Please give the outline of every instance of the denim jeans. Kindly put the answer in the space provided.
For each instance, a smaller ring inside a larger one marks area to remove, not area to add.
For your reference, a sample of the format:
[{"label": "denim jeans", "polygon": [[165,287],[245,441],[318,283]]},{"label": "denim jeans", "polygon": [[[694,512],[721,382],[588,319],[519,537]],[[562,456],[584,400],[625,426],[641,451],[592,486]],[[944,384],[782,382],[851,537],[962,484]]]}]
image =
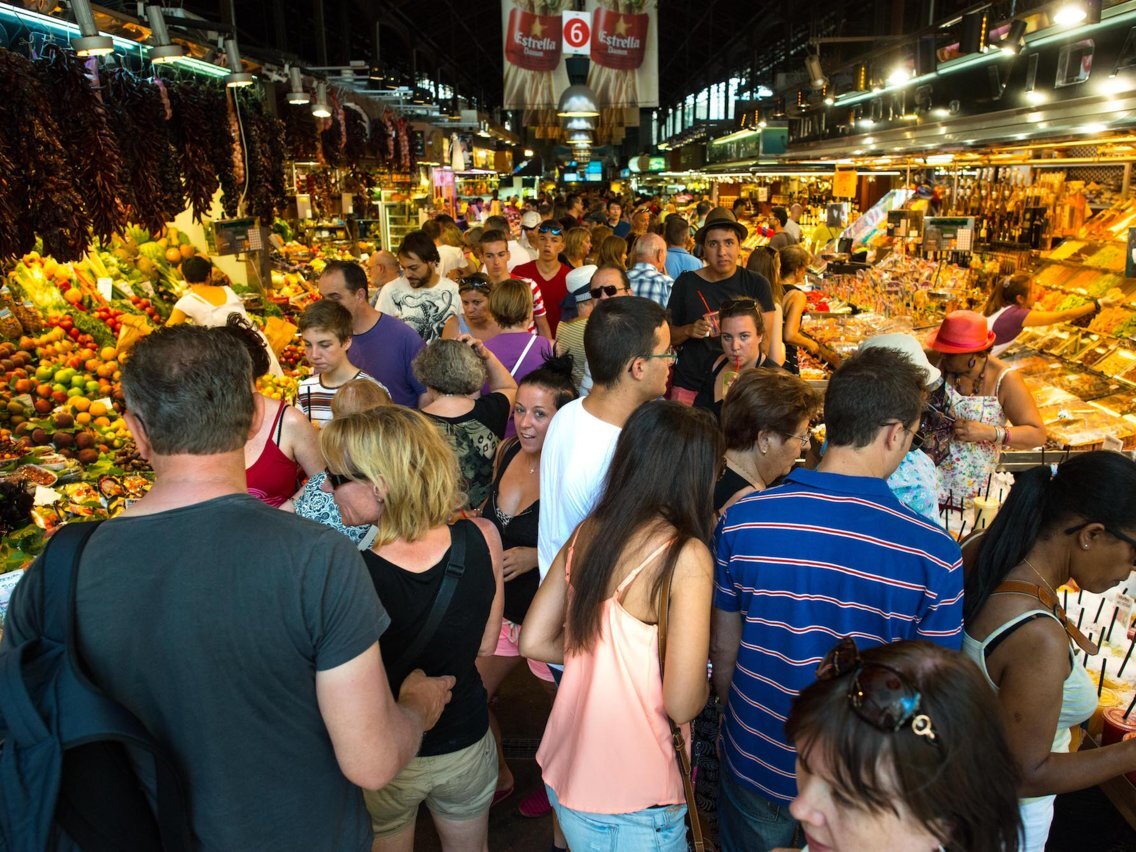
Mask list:
[{"label": "denim jeans", "polygon": [[573,810],[559,803],[552,788],[546,785],[549,800],[555,811],[571,852],[686,852],[686,805],[659,806],[625,814],[599,814]]},{"label": "denim jeans", "polygon": [[719,847],[723,852],[765,852],[778,847],[797,847],[800,833],[798,824],[790,814],[787,805],[779,805],[744,787],[732,778],[724,766],[721,774],[718,802],[718,825]]}]

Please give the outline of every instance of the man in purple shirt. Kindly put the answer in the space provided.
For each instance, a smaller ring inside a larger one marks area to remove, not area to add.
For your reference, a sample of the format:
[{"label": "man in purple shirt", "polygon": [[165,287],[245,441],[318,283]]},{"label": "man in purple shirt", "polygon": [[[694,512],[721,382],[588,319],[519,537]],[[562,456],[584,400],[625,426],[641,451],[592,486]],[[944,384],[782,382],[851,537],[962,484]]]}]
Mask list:
[{"label": "man in purple shirt", "polygon": [[342,304],[352,314],[353,334],[349,357],[351,362],[384,385],[395,403],[414,408],[420,407],[427,389],[413,376],[412,361],[425,344],[416,331],[400,319],[380,312],[371,306],[368,298],[366,273],[359,264],[349,261],[332,261],[327,264],[318,284],[321,297]]}]

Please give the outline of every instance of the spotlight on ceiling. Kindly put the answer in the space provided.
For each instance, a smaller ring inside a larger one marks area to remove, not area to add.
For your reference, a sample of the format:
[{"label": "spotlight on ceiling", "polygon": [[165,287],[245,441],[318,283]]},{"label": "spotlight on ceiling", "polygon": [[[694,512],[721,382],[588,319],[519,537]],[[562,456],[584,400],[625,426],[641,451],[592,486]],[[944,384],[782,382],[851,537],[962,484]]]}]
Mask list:
[{"label": "spotlight on ceiling", "polygon": [[244,71],[237,43],[235,38],[225,38],[224,44],[230,72],[225,78],[225,84],[229,87],[245,87],[253,84],[254,79],[252,74]]},{"label": "spotlight on ceiling", "polygon": [[889,86],[901,86],[906,83],[911,79],[911,74],[910,70],[905,63],[900,63],[893,68],[887,76],[886,81]]},{"label": "spotlight on ceiling", "polygon": [[151,62],[160,64],[171,62],[186,55],[185,49],[180,45],[172,44],[168,33],[161,6],[157,5],[147,5],[145,10],[147,19],[151,30],[153,44],[149,48],[148,56]]},{"label": "spotlight on ceiling", "polygon": [[96,56],[110,54],[114,49],[112,37],[101,35],[95,23],[90,6],[89,0],[72,0],[72,7],[81,36],[70,41],[78,56]]},{"label": "spotlight on ceiling", "polygon": [[999,45],[1001,51],[1006,54],[1011,55],[1018,55],[1024,47],[1024,38],[1027,27],[1026,21],[1019,19],[1015,19],[1011,24],[1010,29],[1001,41]]},{"label": "spotlight on ceiling", "polygon": [[590,88],[584,85],[569,85],[560,98],[557,113],[560,118],[585,118],[596,117],[600,114],[595,95]]},{"label": "spotlight on ceiling", "polygon": [[327,87],[326,82],[319,82],[316,86],[316,100],[311,109],[313,116],[317,118],[329,118],[331,115],[331,110],[328,102]]},{"label": "spotlight on ceiling", "polygon": [[304,90],[301,69],[296,66],[290,66],[288,70],[290,89],[287,95],[287,103],[294,105],[304,105],[310,102],[310,94]]},{"label": "spotlight on ceiling", "polygon": [[810,53],[806,55],[804,62],[810,85],[815,89],[820,89],[828,82],[819,55],[815,53]]},{"label": "spotlight on ceiling", "polygon": [[1069,27],[1083,24],[1098,23],[1100,19],[1100,0],[1062,0],[1058,5],[1053,17],[1054,23],[1060,26]]}]

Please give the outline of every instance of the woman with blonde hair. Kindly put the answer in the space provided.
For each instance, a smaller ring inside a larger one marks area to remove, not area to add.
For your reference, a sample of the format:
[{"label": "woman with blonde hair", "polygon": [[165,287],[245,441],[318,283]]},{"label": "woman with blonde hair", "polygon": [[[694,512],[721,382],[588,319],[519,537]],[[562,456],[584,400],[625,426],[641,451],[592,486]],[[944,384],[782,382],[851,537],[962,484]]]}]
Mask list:
[{"label": "woman with blonde hair", "polygon": [[598,225],[591,228],[590,235],[592,248],[588,256],[587,262],[598,264],[597,260],[600,247],[606,238],[613,235],[613,229],[606,225]]},{"label": "woman with blonde hair", "polygon": [[588,229],[581,226],[569,228],[565,235],[565,245],[563,254],[572,268],[577,268],[585,263],[587,256],[592,252],[592,244],[591,235]]},{"label": "woman with blonde hair", "polygon": [[445,850],[487,849],[488,813],[497,783],[497,755],[489,725],[486,693],[474,661],[495,652],[503,608],[502,550],[498,531],[485,519],[463,520],[451,526],[448,519],[462,501],[460,472],[452,449],[426,416],[402,406],[382,406],[331,421],[320,437],[328,468],[328,478],[345,524],[376,524],[378,531],[373,546],[362,554],[377,592],[393,618],[382,638],[381,649],[390,686],[396,696],[404,679],[415,669],[456,678],[451,699],[434,728],[424,734],[418,754],[385,788],[363,792],[375,833],[375,850],[412,850],[418,806],[425,801]]},{"label": "woman with blonde hair", "polygon": [[628,243],[624,238],[612,235],[604,239],[600,246],[597,258],[597,266],[616,266],[625,270],[628,252]]}]

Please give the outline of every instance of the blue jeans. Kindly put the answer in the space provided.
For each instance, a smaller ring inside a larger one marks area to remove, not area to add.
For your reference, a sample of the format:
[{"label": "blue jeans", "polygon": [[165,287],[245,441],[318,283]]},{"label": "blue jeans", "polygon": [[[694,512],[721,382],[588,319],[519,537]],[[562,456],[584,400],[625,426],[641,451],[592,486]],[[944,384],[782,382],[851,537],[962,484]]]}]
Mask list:
[{"label": "blue jeans", "polygon": [[625,814],[599,814],[573,810],[559,803],[552,788],[546,785],[549,800],[555,811],[562,831],[572,852],[686,852],[686,805],[659,806]]},{"label": "blue jeans", "polygon": [[788,806],[776,804],[763,796],[739,784],[723,765],[718,801],[718,826],[719,848],[724,852],[765,852],[778,847],[798,847],[799,824],[789,813]]}]

